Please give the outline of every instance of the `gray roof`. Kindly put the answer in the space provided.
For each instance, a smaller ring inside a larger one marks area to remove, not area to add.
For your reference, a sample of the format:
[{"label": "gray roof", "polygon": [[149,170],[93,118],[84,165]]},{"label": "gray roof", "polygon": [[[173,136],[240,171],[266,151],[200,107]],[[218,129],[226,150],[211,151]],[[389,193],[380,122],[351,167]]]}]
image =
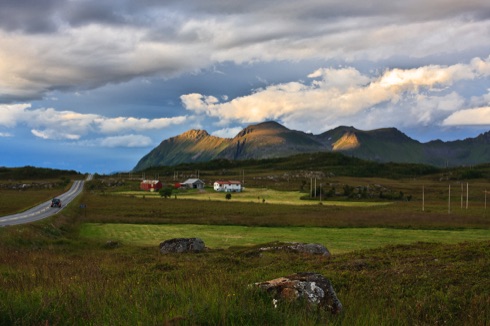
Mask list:
[{"label": "gray roof", "polygon": [[190,178],[192,179],[188,179],[185,181],[181,183],[186,184],[191,184],[200,183],[204,184],[205,183],[201,180],[196,178]]}]

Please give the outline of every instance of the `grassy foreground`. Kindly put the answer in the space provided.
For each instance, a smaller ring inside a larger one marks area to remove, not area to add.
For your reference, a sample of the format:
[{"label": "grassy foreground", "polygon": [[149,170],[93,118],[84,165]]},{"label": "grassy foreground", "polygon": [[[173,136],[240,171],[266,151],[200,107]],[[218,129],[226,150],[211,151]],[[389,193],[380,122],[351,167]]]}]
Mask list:
[{"label": "grassy foreground", "polygon": [[[490,320],[490,241],[455,244],[416,243],[409,245],[399,245],[335,255],[330,259],[284,252],[259,252],[256,247],[235,247],[224,250],[212,250],[199,254],[161,255],[156,247],[143,247],[123,244],[112,248],[97,241],[77,240],[62,234],[67,226],[47,224],[0,230],[2,245],[0,249],[0,324],[5,325],[262,325],[318,325],[322,324],[345,325],[486,325]],[[275,309],[268,295],[249,285],[300,271],[312,271],[321,273],[330,279],[345,308],[340,315],[332,316],[324,311],[310,308],[301,303],[280,305]]]},{"label": "grassy foreground", "polygon": [[[281,205],[256,203],[174,199],[161,200],[94,192],[85,193],[56,217],[27,225],[0,228],[0,325],[344,325],[488,325],[490,321],[490,259],[489,219],[481,207],[447,213],[443,204],[423,212],[412,203],[401,202],[391,205],[364,207],[329,207],[317,205]],[[305,271],[321,273],[330,279],[344,307],[343,313],[334,316],[301,303],[284,303],[275,308],[269,295],[256,289],[250,284]],[[258,248],[268,241],[321,242],[334,253],[330,259],[280,251],[259,252]],[[211,250],[198,254],[160,255],[157,244],[166,239],[178,236],[201,236]],[[80,203],[86,204],[86,209],[80,209]]]},{"label": "grassy foreground", "polygon": [[490,239],[490,229],[436,230],[401,229],[385,228],[330,228],[308,227],[261,227],[210,225],[170,224],[162,225],[106,224],[85,223],[79,233],[82,237],[103,243],[107,241],[117,241],[128,245],[147,246],[156,246],[164,240],[179,237],[199,237],[205,242],[206,246],[212,249],[225,249],[236,246],[252,246],[275,241],[286,242],[320,243],[326,246],[332,254],[336,254],[359,250],[378,248],[389,245],[410,244],[418,242],[457,243],[468,241],[480,241]]}]

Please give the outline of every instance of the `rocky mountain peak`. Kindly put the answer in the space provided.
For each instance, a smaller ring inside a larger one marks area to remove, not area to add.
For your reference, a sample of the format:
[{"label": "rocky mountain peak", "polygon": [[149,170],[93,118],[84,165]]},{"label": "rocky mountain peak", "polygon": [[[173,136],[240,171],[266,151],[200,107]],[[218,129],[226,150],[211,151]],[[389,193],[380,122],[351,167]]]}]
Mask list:
[{"label": "rocky mountain peak", "polygon": [[194,140],[199,140],[205,137],[206,137],[210,136],[208,132],[204,130],[195,129],[191,129],[183,133],[179,136],[178,137]]},{"label": "rocky mountain peak", "polygon": [[204,162],[216,159],[242,160],[249,159],[263,159],[289,156],[302,153],[330,151],[344,152],[349,155],[364,159],[382,162],[419,163],[441,166],[453,166],[486,163],[490,162],[490,152],[487,147],[490,142],[490,132],[484,133],[475,138],[449,142],[434,141],[423,144],[409,137],[395,128],[386,128],[364,131],[351,127],[341,126],[317,135],[289,129],[273,120],[246,127],[232,139],[212,136],[205,130],[192,129],[178,136],[165,140],[141,159],[133,170],[137,171],[150,167],[162,165],[176,165],[181,163],[198,162]]}]

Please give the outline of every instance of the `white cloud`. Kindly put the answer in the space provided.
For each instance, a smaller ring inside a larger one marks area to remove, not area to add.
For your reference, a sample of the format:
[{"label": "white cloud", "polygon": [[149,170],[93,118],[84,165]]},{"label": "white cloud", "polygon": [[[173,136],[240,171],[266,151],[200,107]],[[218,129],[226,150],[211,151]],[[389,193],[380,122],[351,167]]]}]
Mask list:
[{"label": "white cloud", "polygon": [[215,136],[223,138],[232,138],[236,136],[243,128],[241,127],[236,127],[232,128],[224,128],[213,132],[212,135]]},{"label": "white cloud", "polygon": [[490,125],[490,105],[485,107],[473,108],[458,111],[452,114],[443,121],[443,125],[447,126],[462,125],[475,125],[473,126],[482,125]]},{"label": "white cloud", "polygon": [[148,119],[144,118],[123,117],[111,118],[98,118],[95,122],[101,132],[106,133],[115,133],[120,132],[125,130],[142,131],[157,129],[163,129],[172,125],[180,124],[186,121],[187,116],[178,116],[180,117]]},{"label": "white cloud", "polygon": [[150,137],[144,135],[132,134],[117,136],[111,136],[99,138],[82,140],[76,141],[75,143],[77,146],[90,147],[117,148],[118,147],[132,148],[141,147],[147,147],[151,145],[152,141]]},{"label": "white cloud", "polygon": [[484,60],[480,58],[475,58],[471,61],[471,65],[475,71],[476,70],[479,73],[484,76],[490,76],[490,56]]},{"label": "white cloud", "polygon": [[[121,117],[111,118],[96,114],[84,114],[72,111],[61,111],[51,108],[40,108],[32,109],[29,104],[20,104],[18,105],[0,105],[0,125],[9,128],[13,128],[19,125],[24,125],[31,128],[31,133],[35,136],[44,139],[61,140],[77,140],[92,134],[116,134],[127,133],[133,131],[142,132],[154,130],[162,130],[170,126],[185,123],[187,116],[181,116],[169,118],[160,118],[152,119],[128,117]],[[141,139],[139,143],[144,143]],[[129,142],[128,147],[132,146]]]},{"label": "white cloud", "polygon": [[63,140],[61,139],[70,140],[76,140],[80,139],[80,135],[66,133],[60,132],[57,130],[50,129],[40,130],[32,129],[31,132],[34,136],[44,139],[57,140]]},{"label": "white cloud", "polygon": [[182,103],[187,110],[219,119],[222,125],[235,121],[243,123],[253,123],[269,119],[282,121],[290,127],[320,131],[324,131],[326,126],[334,126],[342,121],[366,119],[364,124],[373,124],[374,120],[365,116],[368,114],[379,118],[375,127],[386,127],[381,123],[397,121],[397,125],[427,125],[440,122],[450,114],[464,107],[465,101],[461,95],[450,89],[455,83],[487,77],[483,72],[489,60],[483,60],[476,58],[469,64],[457,64],[449,66],[432,65],[409,69],[388,69],[378,76],[368,76],[353,68],[319,69],[307,76],[313,79],[310,83],[295,82],[273,85],[257,90],[249,95],[221,102],[216,98],[194,93],[181,96]]},{"label": "white cloud", "polygon": [[11,127],[16,126],[18,120],[21,119],[26,109],[30,108],[31,104],[27,104],[22,104],[4,105],[0,105],[0,126]]},{"label": "white cloud", "polygon": [[105,147],[146,147],[152,144],[152,140],[148,136],[129,134],[131,135],[117,136],[107,137],[100,140],[100,146]]},{"label": "white cloud", "polygon": [[6,132],[0,132],[0,137],[13,137],[13,134]]}]

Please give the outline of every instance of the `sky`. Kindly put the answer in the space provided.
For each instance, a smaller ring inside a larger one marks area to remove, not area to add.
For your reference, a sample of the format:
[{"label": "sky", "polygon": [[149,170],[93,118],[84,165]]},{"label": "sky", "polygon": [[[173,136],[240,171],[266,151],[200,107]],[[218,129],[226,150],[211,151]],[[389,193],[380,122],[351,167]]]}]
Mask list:
[{"label": "sky", "polygon": [[304,0],[300,1],[214,0],[138,0],[0,0],[0,166],[15,167],[27,165],[105,174],[131,170],[141,158],[164,140],[191,129],[203,129],[216,136],[232,138],[247,125],[273,120],[291,129],[319,134],[342,125],[365,130],[394,127],[420,142],[438,139],[446,141],[473,137],[490,130],[490,2],[486,0],[382,0],[360,1]]}]

